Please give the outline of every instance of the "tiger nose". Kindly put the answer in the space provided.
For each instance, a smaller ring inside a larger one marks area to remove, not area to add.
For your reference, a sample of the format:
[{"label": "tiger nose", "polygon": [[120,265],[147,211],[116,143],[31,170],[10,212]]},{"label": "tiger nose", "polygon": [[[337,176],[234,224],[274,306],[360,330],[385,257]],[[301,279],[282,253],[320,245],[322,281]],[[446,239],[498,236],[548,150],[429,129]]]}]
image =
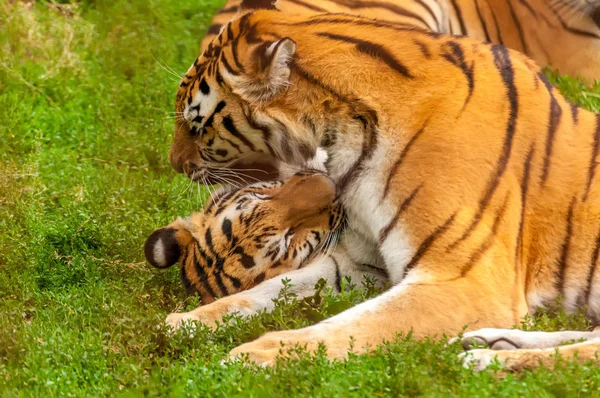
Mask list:
[{"label": "tiger nose", "polygon": [[188,160],[182,161],[176,157],[170,156],[170,162],[172,167],[176,172],[180,173],[184,173],[189,176],[195,171],[201,167],[197,163],[192,160]]},{"label": "tiger nose", "polygon": [[180,157],[176,156],[173,151],[172,149],[169,154],[169,160],[172,167],[177,173],[182,173],[184,172],[183,163]]}]

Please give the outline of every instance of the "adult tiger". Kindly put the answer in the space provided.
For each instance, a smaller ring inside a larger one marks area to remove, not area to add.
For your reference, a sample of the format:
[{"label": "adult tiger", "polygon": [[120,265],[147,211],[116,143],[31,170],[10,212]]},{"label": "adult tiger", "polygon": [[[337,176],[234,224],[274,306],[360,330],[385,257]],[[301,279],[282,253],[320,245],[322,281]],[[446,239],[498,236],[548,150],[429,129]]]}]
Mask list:
[{"label": "adult tiger", "polygon": [[600,78],[600,0],[384,0],[378,1],[360,0],[230,0],[214,18],[202,43],[202,50],[206,49],[211,40],[218,35],[222,27],[236,16],[241,8],[273,8],[292,13],[337,12],[366,16],[388,22],[408,25],[438,33],[457,35],[467,35],[476,39],[501,44],[524,53],[543,66],[550,64],[562,72],[574,76],[579,75],[592,81]]},{"label": "adult tiger", "polygon": [[600,145],[600,116],[569,103],[553,88],[533,61],[502,46],[482,43],[470,38],[446,36],[353,16],[323,14],[307,17],[272,11],[261,11],[245,15],[229,24],[183,77],[177,96],[178,119],[170,158],[175,169],[185,169],[190,177],[200,177],[234,161],[256,156],[301,164],[320,146],[328,152],[327,171],[340,187],[340,197],[348,217],[348,228],[358,239],[343,238],[333,259],[384,266],[394,286],[384,294],[309,328],[268,334],[233,350],[232,356],[247,352],[255,362],[272,363],[281,345],[306,344],[311,351],[322,341],[331,357],[346,356],[352,336],[356,352],[412,329],[414,337],[458,333],[464,326],[505,328],[518,323],[521,317],[563,295],[562,305],[570,312],[587,303],[588,315],[597,321],[600,308],[597,262],[600,249],[600,181],[596,170]]},{"label": "adult tiger", "polygon": [[[189,293],[198,292],[204,304],[212,303],[217,296],[225,296],[212,306],[204,307],[185,313],[173,313],[167,319],[167,323],[176,328],[185,320],[202,321],[212,326],[226,314],[236,312],[247,315],[273,308],[272,298],[277,296],[282,287],[280,279],[274,277],[285,273],[292,276],[296,282],[289,290],[300,298],[314,293],[314,284],[297,283],[296,274],[313,281],[312,272],[326,278],[337,291],[341,291],[341,279],[346,276],[359,281],[366,274],[383,283],[386,279],[385,274],[369,266],[345,268],[332,262],[304,268],[307,263],[328,248],[342,224],[343,212],[337,198],[337,191],[334,182],[320,171],[304,170],[284,180],[256,183],[243,188],[213,193],[213,198],[202,212],[198,212],[186,219],[178,219],[167,226],[154,231],[145,242],[145,255],[149,262],[157,268],[166,268],[180,262],[181,280]],[[252,288],[260,284],[262,293],[257,295]]]}]

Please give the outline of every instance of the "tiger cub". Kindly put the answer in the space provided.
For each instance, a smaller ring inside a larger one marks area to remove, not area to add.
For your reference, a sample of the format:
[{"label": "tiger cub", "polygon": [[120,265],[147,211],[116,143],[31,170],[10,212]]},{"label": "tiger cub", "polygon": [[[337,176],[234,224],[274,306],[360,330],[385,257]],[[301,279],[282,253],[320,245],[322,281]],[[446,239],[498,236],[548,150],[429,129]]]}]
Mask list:
[{"label": "tiger cub", "polygon": [[[282,286],[281,279],[273,277],[288,275],[301,268],[325,250],[332,244],[343,223],[343,212],[337,196],[336,186],[330,178],[318,171],[302,171],[283,181],[259,182],[240,189],[212,194],[213,198],[202,212],[195,213],[187,219],[178,219],[167,226],[154,231],[145,242],[145,255],[150,264],[158,268],[167,268],[178,262],[181,268],[181,279],[188,293],[198,292],[204,304],[212,303],[217,297],[228,296],[212,304],[187,313],[170,315],[166,322],[177,329],[183,320],[194,320],[213,325],[225,314],[234,312],[249,315],[272,306],[272,295],[276,296]],[[341,278],[348,276],[358,281],[363,274],[362,269],[343,269],[334,267],[322,276],[337,290],[341,290]],[[313,293],[315,284],[295,284],[290,289],[301,298]],[[264,296],[264,303],[258,301],[252,288],[270,279],[264,284],[274,292]],[[379,273],[375,273],[377,279],[385,278]]]},{"label": "tiger cub", "polygon": [[[355,16],[332,14],[300,16],[273,11],[256,11],[231,22],[194,63],[182,80],[175,100],[178,114],[170,157],[173,166],[193,178],[227,172],[231,163],[260,168],[257,162],[303,164],[321,147],[327,152],[327,173],[337,184],[348,224],[335,251],[295,271],[297,280],[316,279],[319,270],[327,272],[336,264],[369,264],[385,268],[393,287],[379,296],[311,327],[267,334],[230,352],[233,358],[245,353],[256,363],[273,364],[281,348],[300,344],[312,351],[324,344],[330,357],[345,357],[351,347],[357,353],[394,338],[397,333],[411,333],[416,338],[487,328],[508,328],[519,323],[522,317],[563,297],[562,304],[568,312],[584,307],[592,320],[600,322],[600,272],[596,272],[600,256],[600,116],[571,104],[550,83],[533,61],[517,51],[465,37],[446,36]],[[264,299],[262,284],[252,289],[257,302]],[[510,339],[520,349],[530,340]],[[495,343],[485,332],[481,340]]]},{"label": "tiger cub", "polygon": [[591,82],[600,78],[600,0],[383,0],[379,1],[349,0],[229,0],[215,16],[200,47],[204,51],[226,24],[238,15],[240,9],[277,9],[291,14],[323,12],[361,15],[385,22],[409,26],[433,32],[461,36],[466,35],[479,40],[501,44],[524,53],[543,66],[551,65],[562,73],[586,78]]}]

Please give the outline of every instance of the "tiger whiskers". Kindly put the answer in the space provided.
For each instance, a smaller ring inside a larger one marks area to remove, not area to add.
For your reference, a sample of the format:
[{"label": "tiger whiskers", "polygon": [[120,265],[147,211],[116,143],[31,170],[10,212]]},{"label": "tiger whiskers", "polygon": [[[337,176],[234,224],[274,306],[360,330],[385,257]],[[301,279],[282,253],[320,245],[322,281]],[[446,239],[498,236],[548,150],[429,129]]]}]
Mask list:
[{"label": "tiger whiskers", "polygon": [[567,23],[572,22],[578,22],[587,17],[593,12],[600,3],[595,6],[587,2],[583,2],[579,0],[551,0],[549,4],[550,8],[561,18]]},{"label": "tiger whiskers", "polygon": [[[165,63],[161,61],[153,55],[154,60],[160,65],[162,69],[168,73],[171,76],[171,81],[172,80],[177,82],[178,83],[180,82],[183,76],[177,73],[170,67]],[[174,77],[177,79],[173,79],[172,77]]]}]

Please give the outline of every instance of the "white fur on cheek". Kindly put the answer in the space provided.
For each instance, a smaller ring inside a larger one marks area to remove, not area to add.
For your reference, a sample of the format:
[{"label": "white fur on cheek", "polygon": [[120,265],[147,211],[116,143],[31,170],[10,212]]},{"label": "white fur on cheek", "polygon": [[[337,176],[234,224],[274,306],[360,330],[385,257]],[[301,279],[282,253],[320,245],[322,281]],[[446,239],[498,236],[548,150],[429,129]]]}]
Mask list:
[{"label": "white fur on cheek", "polygon": [[211,114],[214,110],[216,106],[218,100],[217,95],[214,89],[211,89],[209,94],[205,95],[200,91],[197,92],[192,103],[193,106],[200,104],[199,115],[205,117]]}]

